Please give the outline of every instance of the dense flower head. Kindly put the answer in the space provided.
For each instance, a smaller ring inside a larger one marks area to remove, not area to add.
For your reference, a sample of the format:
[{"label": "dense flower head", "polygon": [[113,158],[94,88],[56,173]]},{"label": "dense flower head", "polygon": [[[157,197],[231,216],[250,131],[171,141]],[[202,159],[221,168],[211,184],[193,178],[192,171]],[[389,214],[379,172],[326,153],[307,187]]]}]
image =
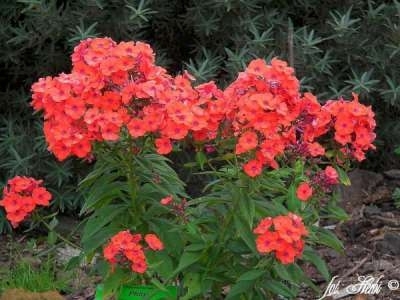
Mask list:
[{"label": "dense flower head", "polygon": [[245,173],[252,177],[260,175],[264,166],[275,168],[279,167],[277,159],[285,153],[290,153],[294,157],[320,157],[325,155],[325,147],[320,143],[322,139],[332,132],[340,150],[351,158],[362,160],[366,151],[375,148],[372,144],[375,138],[374,130],[375,126],[374,115],[371,109],[359,103],[356,94],[352,101],[336,100],[328,101],[325,105],[321,105],[315,96],[310,93],[301,94],[299,88],[299,82],[294,74],[294,70],[285,62],[274,58],[269,65],[263,59],[254,59],[248,66],[224,92],[227,103],[227,114],[226,119],[231,126],[232,135],[236,137],[235,153],[250,158],[243,166]]},{"label": "dense flower head", "polygon": [[365,152],[370,149],[375,149],[375,146],[372,144],[375,139],[376,135],[374,131],[376,125],[373,112],[371,108],[359,103],[358,96],[353,93],[353,100],[351,101],[340,100],[327,102],[323,107],[333,116],[334,136],[335,141],[341,145],[341,149],[343,153],[348,154],[359,161],[365,160]]},{"label": "dense flower head", "polygon": [[256,242],[256,246],[259,253],[264,254],[273,252],[279,261],[284,264],[289,264],[294,262],[296,258],[300,257],[303,251],[304,246],[304,242],[303,238],[309,234],[305,227],[301,218],[293,213],[289,213],[288,215],[282,215],[274,217],[269,217],[262,219],[257,227],[252,231],[257,235]]},{"label": "dense flower head", "polygon": [[83,40],[74,50],[72,57],[73,68],[70,74],[61,74],[55,78],[50,77],[42,78],[32,85],[32,104],[35,110],[44,110],[44,133],[50,149],[60,161],[70,156],[85,158],[91,153],[93,141],[117,141],[120,137],[121,128],[125,127],[134,139],[150,134],[155,135],[157,152],[161,154],[168,154],[172,149],[172,141],[184,139],[190,132],[196,140],[206,140],[215,137],[220,121],[224,115],[224,107],[223,94],[212,81],[195,87],[191,83],[193,78],[187,73],[173,77],[163,68],[156,65],[153,51],[148,44],[140,42],[126,42],[116,43],[108,37]]},{"label": "dense flower head", "polygon": [[6,212],[6,217],[11,223],[14,228],[18,226],[20,222],[27,218],[36,207],[37,206],[48,206],[52,196],[42,185],[43,181],[34,179],[35,178],[20,176],[16,176],[8,181],[3,190],[3,197],[0,202],[0,206],[3,206]]},{"label": "dense flower head", "polygon": [[278,166],[274,158],[283,153],[288,145],[295,142],[295,132],[292,123],[298,116],[300,112],[300,101],[299,82],[295,76],[293,68],[287,66],[287,63],[278,59],[272,59],[270,66],[262,59],[252,60],[244,72],[240,73],[238,77],[224,92],[225,98],[229,100],[228,107],[227,119],[232,125],[233,134],[238,137],[235,152],[241,154],[254,151],[256,156],[249,165],[245,165],[244,170],[249,176],[255,176],[260,173],[263,166],[267,165],[274,168]]},{"label": "dense flower head", "polygon": [[[103,251],[104,258],[113,266],[118,263],[124,266],[129,263],[131,271],[142,274],[147,270],[147,265],[145,253],[145,248],[142,244],[142,234],[132,234],[129,230],[125,230],[118,233],[111,238],[109,243],[105,247]],[[147,234],[144,238],[150,249],[157,251],[164,249],[163,243],[162,243],[155,234]]]}]

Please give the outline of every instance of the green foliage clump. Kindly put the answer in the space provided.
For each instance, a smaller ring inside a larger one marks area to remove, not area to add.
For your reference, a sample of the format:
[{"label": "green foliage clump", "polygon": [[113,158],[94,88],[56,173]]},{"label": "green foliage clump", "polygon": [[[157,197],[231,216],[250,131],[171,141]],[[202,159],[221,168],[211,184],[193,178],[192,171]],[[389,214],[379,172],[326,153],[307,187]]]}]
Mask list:
[{"label": "green foliage clump", "polygon": [[4,274],[1,274],[0,289],[0,294],[7,290],[16,288],[34,292],[42,292],[54,290],[63,290],[66,286],[66,281],[64,280],[57,279],[55,267],[51,260],[47,260],[38,267],[34,267],[29,263],[25,261],[20,261],[13,267]]}]

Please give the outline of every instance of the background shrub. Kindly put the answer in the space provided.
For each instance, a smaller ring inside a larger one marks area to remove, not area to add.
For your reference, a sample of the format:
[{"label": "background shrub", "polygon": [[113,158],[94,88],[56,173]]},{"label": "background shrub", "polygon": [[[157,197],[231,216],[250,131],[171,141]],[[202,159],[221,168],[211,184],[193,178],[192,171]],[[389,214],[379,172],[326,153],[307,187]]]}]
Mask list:
[{"label": "background shrub", "polygon": [[0,135],[0,180],[18,173],[44,178],[52,184],[52,188],[63,193],[56,202],[59,207],[75,209],[80,204],[75,189],[81,166],[72,160],[60,165],[45,149],[37,116],[33,116],[28,104],[30,97],[30,85],[40,77],[70,70],[69,57],[74,45],[81,39],[97,36],[108,36],[116,40],[146,40],[157,50],[159,62],[174,73],[186,68],[201,81],[214,79],[223,86],[254,57],[263,57],[269,59],[274,56],[290,61],[295,68],[304,90],[311,90],[323,102],[331,98],[348,97],[351,91],[359,92],[362,101],[372,105],[377,114],[378,132],[378,149],[366,167],[377,169],[399,166],[399,160],[393,153],[394,148],[400,144],[400,122],[396,119],[400,112],[400,38],[399,23],[400,5],[398,1],[345,0],[335,1],[299,0],[290,1],[240,0],[173,0],[169,1],[157,0],[5,0],[0,3],[0,37],[3,42],[0,48],[0,102]]}]

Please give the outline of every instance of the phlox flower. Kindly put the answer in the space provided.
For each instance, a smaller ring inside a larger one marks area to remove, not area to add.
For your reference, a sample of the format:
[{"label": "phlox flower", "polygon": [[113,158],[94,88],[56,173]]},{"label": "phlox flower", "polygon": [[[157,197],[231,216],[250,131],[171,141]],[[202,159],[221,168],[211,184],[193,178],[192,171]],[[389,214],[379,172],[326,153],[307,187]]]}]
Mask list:
[{"label": "phlox flower", "polygon": [[295,259],[301,256],[304,246],[303,238],[309,234],[303,223],[301,217],[291,213],[287,215],[282,215],[274,217],[269,217],[262,219],[257,227],[252,231],[257,235],[256,240],[256,247],[258,252],[262,254],[275,253],[276,258],[283,264],[288,264],[293,263]]},{"label": "phlox flower", "polygon": [[[129,230],[125,230],[119,232],[111,238],[108,244],[103,248],[103,256],[113,267],[119,263],[123,265],[129,263],[132,271],[141,274],[147,270],[147,264],[144,247],[141,243],[142,239],[142,234],[132,234]],[[163,244],[155,234],[147,234],[144,239],[149,246],[151,250],[158,251],[163,250]]]},{"label": "phlox flower", "polygon": [[163,244],[155,234],[146,234],[144,238],[146,242],[151,249],[156,251],[165,249]]},{"label": "phlox flower", "polygon": [[165,197],[160,200],[160,204],[167,206],[168,205],[172,203],[173,202],[173,198],[170,194],[169,196]]},{"label": "phlox flower", "polygon": [[296,194],[297,198],[301,200],[301,201],[305,201],[309,200],[313,193],[313,189],[312,188],[308,183],[304,182],[297,187]]},{"label": "phlox flower", "polygon": [[6,212],[6,217],[11,223],[14,228],[18,226],[20,222],[27,218],[36,207],[37,206],[49,206],[52,196],[47,189],[41,186],[43,181],[29,177],[17,176],[9,180],[3,190],[3,197],[0,201],[0,206],[3,206]]}]

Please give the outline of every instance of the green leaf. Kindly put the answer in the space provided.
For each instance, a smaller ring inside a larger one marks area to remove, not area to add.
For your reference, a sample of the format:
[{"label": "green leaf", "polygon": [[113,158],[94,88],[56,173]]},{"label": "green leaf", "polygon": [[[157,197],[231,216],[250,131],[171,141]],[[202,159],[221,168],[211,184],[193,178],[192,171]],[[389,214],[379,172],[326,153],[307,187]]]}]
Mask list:
[{"label": "green leaf", "polygon": [[81,181],[80,180],[79,187],[82,188],[87,188],[98,182],[100,178],[106,177],[107,178],[111,178],[111,180],[109,181],[113,181],[113,179],[112,178],[117,179],[120,175],[122,175],[117,172],[121,166],[120,165],[118,161],[114,160],[101,160],[97,161],[93,170]]},{"label": "green leaf", "polygon": [[[188,196],[185,192],[184,187],[185,187],[185,183],[179,179],[177,173],[166,163],[170,161],[161,155],[155,154],[146,154],[139,156],[134,156],[134,160],[136,165],[135,169],[138,178],[145,179],[145,183],[146,182],[152,185],[154,189],[159,191],[165,195],[180,195],[184,197],[188,198]],[[160,182],[154,183],[154,175],[158,175],[159,181]]]},{"label": "green leaf", "polygon": [[184,252],[180,259],[179,264],[176,270],[171,274],[170,278],[174,277],[177,274],[181,271],[188,267],[192,265],[196,262],[201,259],[202,254],[198,252]]},{"label": "green leaf", "polygon": [[293,292],[293,287],[292,289],[288,287],[279,281],[272,279],[268,279],[264,281],[263,286],[266,289],[277,295],[279,295],[288,298],[292,298],[296,297],[296,293]]},{"label": "green leaf", "polygon": [[156,233],[163,242],[166,249],[169,249],[169,252],[175,257],[179,257],[183,251],[184,245],[184,241],[182,237],[182,229],[174,227],[174,224],[167,220],[163,218],[155,218],[148,221],[149,227],[150,230]]},{"label": "green leaf", "polygon": [[267,271],[265,270],[260,270],[254,269],[256,270],[251,270],[245,273],[238,278],[238,281],[253,280],[254,280],[260,277],[265,274],[266,274]]},{"label": "green leaf", "polygon": [[284,215],[288,213],[288,210],[284,204],[281,203],[286,202],[287,198],[286,196],[282,196],[280,197],[276,197],[275,196],[274,201],[267,201],[264,199],[260,200],[256,200],[255,203],[257,204],[257,208],[258,214],[262,217],[266,215]]},{"label": "green leaf", "polygon": [[255,243],[254,236],[251,229],[248,224],[248,223],[243,220],[240,216],[235,214],[234,217],[234,223],[238,234],[241,238],[246,244],[253,253],[257,253]]},{"label": "green leaf", "polygon": [[73,270],[79,267],[81,263],[81,262],[84,258],[84,256],[82,252],[80,255],[70,258],[65,266],[65,270],[68,271]]},{"label": "green leaf", "polygon": [[198,151],[196,154],[196,161],[200,167],[201,171],[202,170],[204,169],[204,165],[207,161],[207,157],[204,153],[203,151]]},{"label": "green leaf", "polygon": [[152,278],[151,280],[151,284],[152,283],[160,290],[164,291],[168,291],[166,287],[158,280],[156,278]]},{"label": "green leaf", "polygon": [[324,228],[321,228],[319,226],[316,232],[317,239],[316,240],[318,243],[323,244],[335,250],[340,253],[343,253],[344,246],[342,242],[330,231]]},{"label": "green leaf", "polygon": [[56,233],[52,230],[53,231],[49,231],[48,235],[47,240],[50,245],[54,245],[57,241],[57,237]]},{"label": "green leaf", "polygon": [[277,262],[275,263],[274,263],[273,267],[272,267],[278,277],[284,280],[289,281],[296,281],[294,275],[289,272],[287,266],[282,264],[278,262]]},{"label": "green leaf", "polygon": [[49,224],[49,228],[53,230],[58,224],[59,223],[57,219],[56,220],[55,216]]},{"label": "green leaf", "polygon": [[188,251],[198,251],[202,250],[206,248],[206,245],[203,243],[194,243],[196,244],[191,244],[185,247],[185,250]]},{"label": "green leaf", "polygon": [[199,234],[199,233],[194,223],[193,222],[189,222],[186,224],[186,228],[190,234],[194,236],[198,236]]},{"label": "green leaf", "polygon": [[157,273],[163,278],[168,278],[168,277],[173,271],[173,263],[171,259],[165,251],[148,251],[146,254],[146,258],[149,264],[149,267]]},{"label": "green leaf", "polygon": [[315,292],[319,293],[320,289],[309,279],[300,267],[296,264],[294,264],[284,265],[278,262],[277,262],[273,265],[273,269],[274,269],[277,276],[282,279],[293,284],[296,284],[298,287],[301,283],[305,283],[308,286],[312,288]]},{"label": "green leaf", "polygon": [[101,229],[101,231],[99,231],[95,234],[83,241],[82,239],[82,243],[83,249],[85,253],[86,254],[90,256],[93,255],[93,252],[104,246],[105,243],[115,234],[119,231],[121,230],[121,228],[116,226],[106,226]]},{"label": "green leaf", "polygon": [[84,228],[82,238],[82,243],[85,243],[89,239],[95,234],[103,229],[106,225],[110,223],[116,219],[119,221],[121,216],[125,213],[127,209],[127,205],[109,205],[101,208],[97,210],[94,214],[90,216]]},{"label": "green leaf", "polygon": [[92,211],[94,209],[108,204],[115,199],[123,199],[124,195],[123,191],[127,192],[127,186],[125,182],[110,182],[111,178],[107,179],[100,180],[94,185],[92,187],[87,193],[87,197],[85,197],[85,201],[80,213],[81,215],[88,212]]},{"label": "green leaf", "polygon": [[345,210],[338,205],[337,195],[334,193],[327,205],[321,210],[321,216],[324,218],[331,218],[336,219],[342,221],[348,220],[350,218],[349,217]]},{"label": "green leaf", "polygon": [[288,195],[287,204],[289,211],[296,212],[297,212],[300,210],[301,206],[301,201],[297,198],[296,193],[296,187],[294,183],[292,183],[289,188],[288,191]]},{"label": "green leaf", "polygon": [[249,290],[252,289],[255,283],[255,280],[245,280],[243,281],[239,281],[231,287],[231,288],[226,298],[225,299],[227,300],[232,299],[239,295],[244,293],[248,293]]},{"label": "green leaf", "polygon": [[351,183],[350,179],[345,171],[339,167],[337,167],[336,170],[338,171],[339,179],[342,184],[346,186],[350,186],[351,184]]},{"label": "green leaf", "polygon": [[249,197],[249,196],[243,189],[239,188],[234,188],[232,189],[234,192],[232,196],[236,199],[233,200],[238,204],[239,208],[239,212],[249,227],[252,227],[253,225],[255,213],[255,205],[254,200]]},{"label": "green leaf", "polygon": [[304,162],[301,160],[297,160],[295,163],[294,169],[296,177],[298,176],[302,176],[304,171]]},{"label": "green leaf", "polygon": [[122,283],[126,281],[128,274],[125,272],[120,268],[116,268],[115,270],[106,277],[103,283],[104,291],[104,295],[106,296],[115,293],[122,287]]},{"label": "green leaf", "polygon": [[183,279],[184,281],[184,285],[187,289],[188,291],[182,299],[183,300],[188,300],[201,294],[202,290],[201,285],[202,287],[202,282],[201,277],[199,273],[194,273],[188,272],[190,273],[186,273]]},{"label": "green leaf", "polygon": [[394,151],[394,152],[396,155],[400,155],[400,147],[396,147]]},{"label": "green leaf", "polygon": [[319,294],[321,292],[320,288],[313,283],[307,276],[300,267],[296,264],[291,264],[285,267],[287,268],[289,274],[294,278],[294,282],[302,282],[311,288],[317,293]]},{"label": "green leaf", "polygon": [[324,260],[311,248],[310,247],[306,247],[302,255],[302,259],[306,261],[311,262],[317,269],[319,271],[326,281],[329,281],[331,277],[329,270]]}]

